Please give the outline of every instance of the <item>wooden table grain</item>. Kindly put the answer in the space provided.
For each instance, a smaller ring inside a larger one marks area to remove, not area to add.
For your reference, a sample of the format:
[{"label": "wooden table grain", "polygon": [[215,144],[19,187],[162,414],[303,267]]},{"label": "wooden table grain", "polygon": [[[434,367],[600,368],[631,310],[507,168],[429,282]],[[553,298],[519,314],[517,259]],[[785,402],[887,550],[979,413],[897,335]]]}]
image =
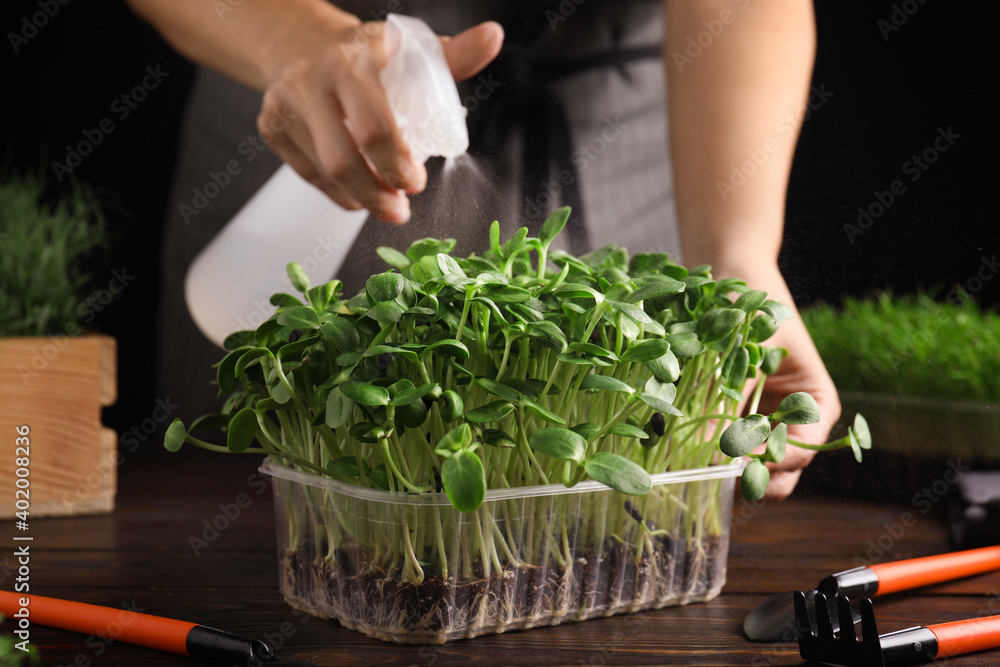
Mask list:
[{"label": "wooden table grain", "polygon": [[[280,656],[323,665],[429,666],[434,665],[627,665],[772,666],[804,664],[794,644],[753,644],[742,637],[741,624],[746,614],[771,593],[813,587],[823,576],[856,565],[948,552],[947,531],[937,512],[923,512],[925,505],[891,504],[797,496],[783,503],[758,504],[736,501],[727,583],[722,594],[710,602],[460,641],[438,646],[403,646],[384,643],[289,608],[279,595],[271,489],[253,457],[213,455],[194,450],[171,454],[150,449],[126,456],[120,462],[117,508],[111,515],[31,520],[30,586],[33,593],[129,609],[191,621],[272,642]],[[879,599],[875,608],[882,632],[1000,612],[1000,572]],[[190,660],[102,637],[83,635],[32,625],[31,636],[46,666],[194,665]],[[12,590],[17,571],[12,524],[7,523],[0,545],[0,587]],[[1000,650],[948,659],[951,667],[1000,666]]]}]

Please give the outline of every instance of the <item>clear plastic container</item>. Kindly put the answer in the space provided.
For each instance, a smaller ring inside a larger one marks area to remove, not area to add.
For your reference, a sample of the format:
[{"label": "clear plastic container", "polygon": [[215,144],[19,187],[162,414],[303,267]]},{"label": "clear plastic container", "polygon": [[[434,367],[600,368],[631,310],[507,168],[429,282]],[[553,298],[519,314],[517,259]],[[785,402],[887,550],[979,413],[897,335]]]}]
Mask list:
[{"label": "clear plastic container", "polygon": [[452,507],[444,493],[412,494],[365,488],[294,470],[268,459],[260,469],[273,477],[281,590],[289,605],[376,638],[399,643],[426,644],[708,600],[718,595],[725,583],[734,485],[743,468],[743,462],[653,476],[653,489],[647,496],[625,496],[595,481],[585,481],[571,488],[555,485],[489,490],[481,508],[463,515]]}]

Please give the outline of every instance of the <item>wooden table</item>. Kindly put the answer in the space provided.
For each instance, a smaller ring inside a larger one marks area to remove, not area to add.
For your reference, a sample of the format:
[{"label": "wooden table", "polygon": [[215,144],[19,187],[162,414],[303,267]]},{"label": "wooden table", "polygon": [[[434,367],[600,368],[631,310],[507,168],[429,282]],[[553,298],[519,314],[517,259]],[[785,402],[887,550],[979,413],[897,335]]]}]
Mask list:
[{"label": "wooden table", "polygon": [[[120,463],[118,507],[112,515],[30,521],[32,593],[133,609],[205,624],[246,636],[268,639],[281,655],[321,665],[758,665],[803,665],[794,644],[753,644],[742,638],[741,622],[749,611],[771,593],[815,586],[823,576],[853,566],[857,559],[874,562],[941,553],[949,549],[944,524],[922,505],[890,505],[851,501],[793,497],[784,503],[758,506],[737,502],[727,585],[721,596],[707,603],[477,638],[438,646],[401,646],[384,643],[290,609],[279,595],[270,485],[256,472],[257,458],[208,454],[197,450],[168,455],[150,443],[149,451],[127,455]],[[1000,576],[999,572],[876,601],[880,632],[1000,612]],[[32,625],[31,640],[40,649],[44,665],[148,665],[193,664],[180,657],[100,638]],[[0,587],[12,590],[16,571],[11,523],[6,523],[0,539]],[[1000,665],[1000,650],[950,659],[950,667]],[[205,529],[214,522],[223,530]]]}]

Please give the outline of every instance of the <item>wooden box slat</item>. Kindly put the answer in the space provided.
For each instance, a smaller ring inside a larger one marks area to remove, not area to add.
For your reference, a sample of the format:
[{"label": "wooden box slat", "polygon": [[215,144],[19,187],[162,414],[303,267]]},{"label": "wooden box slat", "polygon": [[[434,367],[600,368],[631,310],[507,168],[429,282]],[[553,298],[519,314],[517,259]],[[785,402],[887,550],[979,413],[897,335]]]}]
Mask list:
[{"label": "wooden box slat", "polygon": [[16,427],[26,425],[30,428],[30,516],[35,517],[100,513],[113,511],[117,481],[117,434],[101,424],[101,409],[117,400],[117,360],[116,340],[104,335],[92,334],[80,337],[0,338],[0,518],[12,518],[15,510]]}]

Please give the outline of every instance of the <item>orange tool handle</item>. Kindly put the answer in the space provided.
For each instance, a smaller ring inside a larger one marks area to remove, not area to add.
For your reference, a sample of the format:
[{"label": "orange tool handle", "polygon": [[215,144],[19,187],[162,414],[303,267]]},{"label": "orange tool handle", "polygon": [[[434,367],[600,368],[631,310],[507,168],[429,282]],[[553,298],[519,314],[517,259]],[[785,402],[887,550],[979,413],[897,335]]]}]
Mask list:
[{"label": "orange tool handle", "polygon": [[1000,569],[1000,545],[970,550],[873,565],[869,567],[878,577],[877,595],[884,595]]},{"label": "orange tool handle", "polygon": [[1000,647],[1000,615],[933,625],[927,627],[938,639],[938,651],[936,657],[940,658],[996,648]]},{"label": "orange tool handle", "polygon": [[197,624],[140,613],[126,609],[106,607],[34,595],[21,594],[7,591],[0,591],[0,612],[7,617],[15,619],[26,616],[31,623],[73,631],[85,634],[113,638],[126,642],[188,656],[187,639],[190,632]]}]

